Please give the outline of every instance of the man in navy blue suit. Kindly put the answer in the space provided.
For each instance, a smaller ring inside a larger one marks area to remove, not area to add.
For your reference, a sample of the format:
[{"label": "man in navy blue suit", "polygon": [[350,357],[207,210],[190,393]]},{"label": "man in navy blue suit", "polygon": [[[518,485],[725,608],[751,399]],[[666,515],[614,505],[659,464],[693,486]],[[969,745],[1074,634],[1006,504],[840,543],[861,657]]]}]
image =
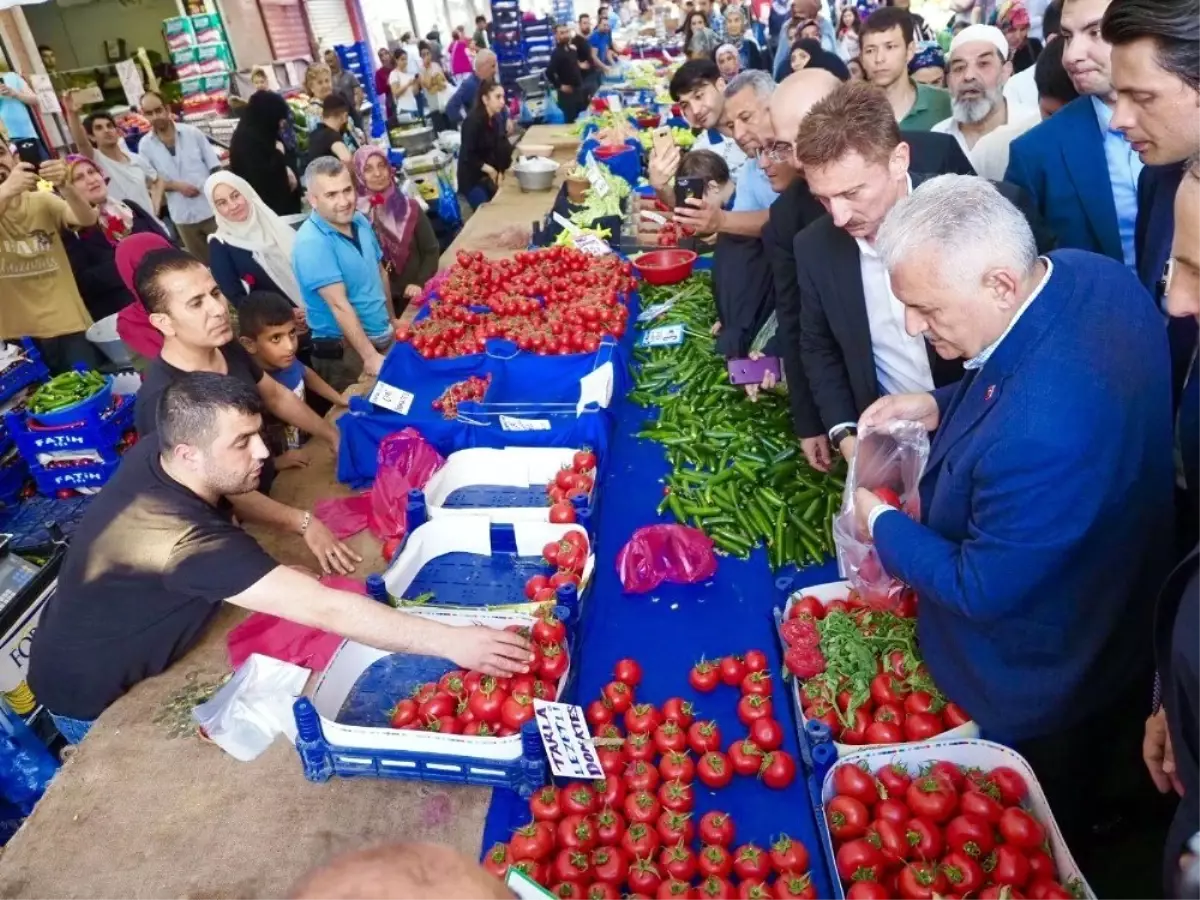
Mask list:
[{"label": "man in navy blue suit", "polygon": [[1093,826],[1113,809],[1114,793],[1141,790],[1133,761],[1139,757],[1151,667],[1151,613],[1146,586],[1161,583],[1171,558],[1172,432],[1166,338],[1160,317],[1127,267],[1094,254],[1064,249],[1039,258],[1027,219],[988,182],[967,176],[942,176],[921,185],[892,209],[878,235],[877,244],[910,333],[924,335],[943,359],[964,359],[964,379],[932,393],[893,395],[873,403],[859,422],[865,430],[899,418],[921,422],[935,435],[920,489],[921,515],[918,523],[861,489],[855,498],[860,530],[872,535],[885,570],[915,588],[920,599],[918,637],[934,680],[979,723],[984,735],[1012,745],[1031,763],[1085,872]]},{"label": "man in navy blue suit", "polygon": [[1006,180],[1025,189],[1034,199],[1039,213],[1059,240],[1059,247],[1083,249],[1106,255],[1132,268],[1136,265],[1135,234],[1137,214],[1137,183],[1143,164],[1125,138],[1111,126],[1115,96],[1111,81],[1111,46],[1101,38],[1100,25],[1110,0],[1064,0],[1062,10],[1063,63],[1080,97],[1011,143]]}]

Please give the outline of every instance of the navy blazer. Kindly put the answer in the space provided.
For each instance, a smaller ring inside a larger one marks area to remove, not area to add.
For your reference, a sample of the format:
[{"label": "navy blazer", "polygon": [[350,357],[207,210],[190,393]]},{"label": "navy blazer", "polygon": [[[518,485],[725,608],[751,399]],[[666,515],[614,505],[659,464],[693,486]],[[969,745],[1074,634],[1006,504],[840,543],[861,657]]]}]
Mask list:
[{"label": "navy blazer", "polygon": [[1023,188],[1032,196],[1037,210],[1051,231],[1057,236],[1060,247],[1081,249],[1102,254],[1118,261],[1125,261],[1101,130],[1090,97],[1079,97],[1011,143],[1009,164],[1004,180]]},{"label": "navy blazer", "polygon": [[934,680],[979,723],[985,736],[1009,743],[1058,733],[1098,711],[1132,676],[1149,671],[1153,604],[1149,597],[1172,563],[1173,460],[1169,378],[1163,324],[1132,273],[1122,264],[1076,250],[1053,251],[1053,275],[982,369],[967,373],[961,382],[935,392],[941,414],[920,488],[921,523],[889,511],[875,520],[874,539],[885,569],[915,588],[921,601],[917,636]]},{"label": "navy blazer", "polygon": [[228,244],[214,237],[208,243],[210,259],[209,264],[215,280],[227,299],[237,308],[251,290],[268,291],[287,296],[256,261],[249,250]]}]

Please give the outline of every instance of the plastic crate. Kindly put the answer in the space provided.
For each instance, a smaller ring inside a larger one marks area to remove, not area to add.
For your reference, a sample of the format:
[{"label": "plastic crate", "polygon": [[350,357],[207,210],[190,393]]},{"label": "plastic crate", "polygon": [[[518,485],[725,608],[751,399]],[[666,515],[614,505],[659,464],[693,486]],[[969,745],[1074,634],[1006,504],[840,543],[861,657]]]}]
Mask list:
[{"label": "plastic crate", "polygon": [[[388,728],[389,704],[410,694],[412,689],[455,668],[448,660],[389,653],[347,640],[341,645],[313,688],[312,698],[298,698],[293,708],[297,726],[296,744],[306,779],[323,782],[333,776],[417,779],[510,788],[526,799],[547,782],[548,768],[537,729],[530,721],[518,735],[507,737],[480,737]],[[499,628],[532,624],[533,616],[514,612],[471,612],[417,609],[411,613],[459,627],[486,625]],[[574,666],[560,679],[558,697],[563,696]],[[376,688],[372,678],[385,682]]]},{"label": "plastic crate", "polygon": [[0,375],[0,403],[5,403],[26,387],[46,380],[49,376],[49,372],[31,339],[25,338],[20,341],[24,356],[8,366]]},{"label": "plastic crate", "polygon": [[[802,762],[820,779],[838,760],[850,754],[871,749],[895,749],[913,746],[914,742],[887,745],[851,745],[835,741],[832,733],[825,723],[814,720],[810,721],[803,715],[800,679],[790,678],[790,693],[794,708]],[[839,581],[808,587],[796,591],[789,596],[782,613],[776,611],[776,629],[782,626],[793,604],[805,596],[813,596],[825,606],[836,600],[845,600],[849,593],[850,588],[847,582]],[[956,739],[971,739],[979,737],[979,728],[973,721],[937,735],[933,740]],[[785,654],[787,647],[780,633],[780,643]]]},{"label": "plastic crate", "polygon": [[118,468],[120,461],[118,457],[108,461],[56,468],[45,468],[34,464],[30,466],[30,472],[36,482],[39,492],[46,496],[52,496],[63,490],[98,489],[108,481]]},{"label": "plastic crate", "polygon": [[19,454],[14,454],[10,459],[0,464],[0,503],[7,506],[16,504],[20,499],[25,487],[31,476],[28,464]]},{"label": "plastic crate", "polygon": [[[446,516],[425,521],[424,513],[410,501],[408,522],[411,529],[382,577],[390,597],[411,599],[432,592],[428,605],[462,607],[509,606],[528,603],[523,587],[534,574],[550,574],[550,568],[541,555],[546,543],[561,541],[569,531],[587,532],[580,524],[566,525],[537,521],[493,524],[485,514]],[[594,570],[595,558],[590,548],[579,589],[560,593],[559,603],[568,610],[567,620],[572,623],[578,619],[578,596],[586,590]]]},{"label": "plastic crate", "polygon": [[[1010,748],[984,740],[958,739],[879,747],[850,754],[834,768],[846,765],[865,766],[873,773],[887,765],[904,765],[913,776],[935,761],[947,760],[963,767],[977,767],[989,770],[1001,766],[1011,767],[1021,775],[1029,790],[1024,806],[1044,826],[1050,850],[1061,883],[1077,882],[1083,897],[1096,897],[1073,858],[1058,828],[1049,805],[1032,769],[1023,757]],[[845,892],[837,873],[835,852],[828,828],[825,806],[835,796],[832,770],[824,775],[815,798],[816,819],[824,853],[834,882],[834,894],[840,900],[844,900]]]},{"label": "plastic crate", "polygon": [[126,434],[134,428],[135,400],[134,395],[117,395],[103,411],[89,408],[79,420],[54,427],[47,427],[38,423],[31,414],[23,410],[11,411],[4,416],[5,429],[27,461],[34,467],[42,454],[92,451],[102,453],[114,450]]}]

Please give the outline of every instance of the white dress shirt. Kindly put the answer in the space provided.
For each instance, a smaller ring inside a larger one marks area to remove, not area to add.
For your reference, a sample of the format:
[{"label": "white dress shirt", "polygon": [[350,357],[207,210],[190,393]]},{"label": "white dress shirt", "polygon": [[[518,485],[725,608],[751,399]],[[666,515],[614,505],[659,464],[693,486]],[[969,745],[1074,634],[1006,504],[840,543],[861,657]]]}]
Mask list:
[{"label": "white dress shirt", "polygon": [[876,373],[881,391],[885,394],[919,393],[931,391],[934,387],[925,339],[921,336],[911,337],[905,329],[905,308],[891,290],[888,272],[873,246],[860,239],[855,239],[859,249],[861,273]]},{"label": "white dress shirt", "polygon": [[1005,86],[1003,92],[1006,99],[1015,104],[1027,107],[1038,108],[1039,102],[1039,95],[1034,76],[1035,67],[1031,66],[1026,69],[1010,77]]},{"label": "white dress shirt", "polygon": [[[1006,118],[1004,123],[981,137],[975,142],[976,149],[987,138],[1015,122],[1031,120],[1031,117],[1036,117],[1035,123],[1040,120],[1040,113],[1035,105],[1031,110],[1005,98],[1006,106]],[[948,134],[954,137],[965,154],[974,161],[972,155],[975,149],[968,145],[967,139],[961,130],[960,123],[952,116],[934,125],[930,130],[934,132]],[[986,178],[981,171],[975,166],[977,173]],[[1003,180],[1002,176],[993,180]]]},{"label": "white dress shirt", "polygon": [[1007,171],[1010,154],[1010,146],[1013,141],[1042,121],[1040,112],[1036,107],[1032,110],[1021,108],[1016,116],[1010,111],[1008,123],[981,137],[967,155],[978,175],[991,181],[1003,181]]}]

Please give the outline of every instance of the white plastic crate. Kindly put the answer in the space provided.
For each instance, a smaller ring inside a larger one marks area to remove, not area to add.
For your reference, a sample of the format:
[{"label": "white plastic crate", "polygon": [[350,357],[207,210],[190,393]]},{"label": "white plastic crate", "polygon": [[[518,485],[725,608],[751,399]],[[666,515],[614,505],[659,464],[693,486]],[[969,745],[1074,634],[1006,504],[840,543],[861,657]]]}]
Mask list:
[{"label": "white plastic crate", "polygon": [[1060,883],[1078,880],[1087,898],[1095,897],[1074,860],[1058,828],[1049,805],[1032,769],[1023,757],[1010,748],[993,742],[975,739],[941,739],[933,741],[910,744],[878,746],[853,752],[842,758],[826,773],[821,790],[820,828],[838,899],[846,896],[834,864],[835,853],[826,822],[825,807],[835,795],[833,780],[838,768],[848,765],[864,765],[872,774],[887,765],[905,765],[915,777],[923,767],[934,762],[945,760],[963,767],[976,767],[988,770],[1003,766],[1016,770],[1023,778],[1028,788],[1028,794],[1023,805],[1045,828]]},{"label": "white plastic crate", "polygon": [[500,449],[480,448],[466,449],[450,454],[444,466],[429,480],[424,489],[429,518],[476,516],[485,515],[493,522],[548,522],[549,499],[541,506],[502,506],[444,507],[444,503],[454,492],[464,488],[481,485],[522,489],[541,488],[544,497],[544,489],[562,468],[570,468],[576,450],[571,448],[536,448],[511,447]]}]

